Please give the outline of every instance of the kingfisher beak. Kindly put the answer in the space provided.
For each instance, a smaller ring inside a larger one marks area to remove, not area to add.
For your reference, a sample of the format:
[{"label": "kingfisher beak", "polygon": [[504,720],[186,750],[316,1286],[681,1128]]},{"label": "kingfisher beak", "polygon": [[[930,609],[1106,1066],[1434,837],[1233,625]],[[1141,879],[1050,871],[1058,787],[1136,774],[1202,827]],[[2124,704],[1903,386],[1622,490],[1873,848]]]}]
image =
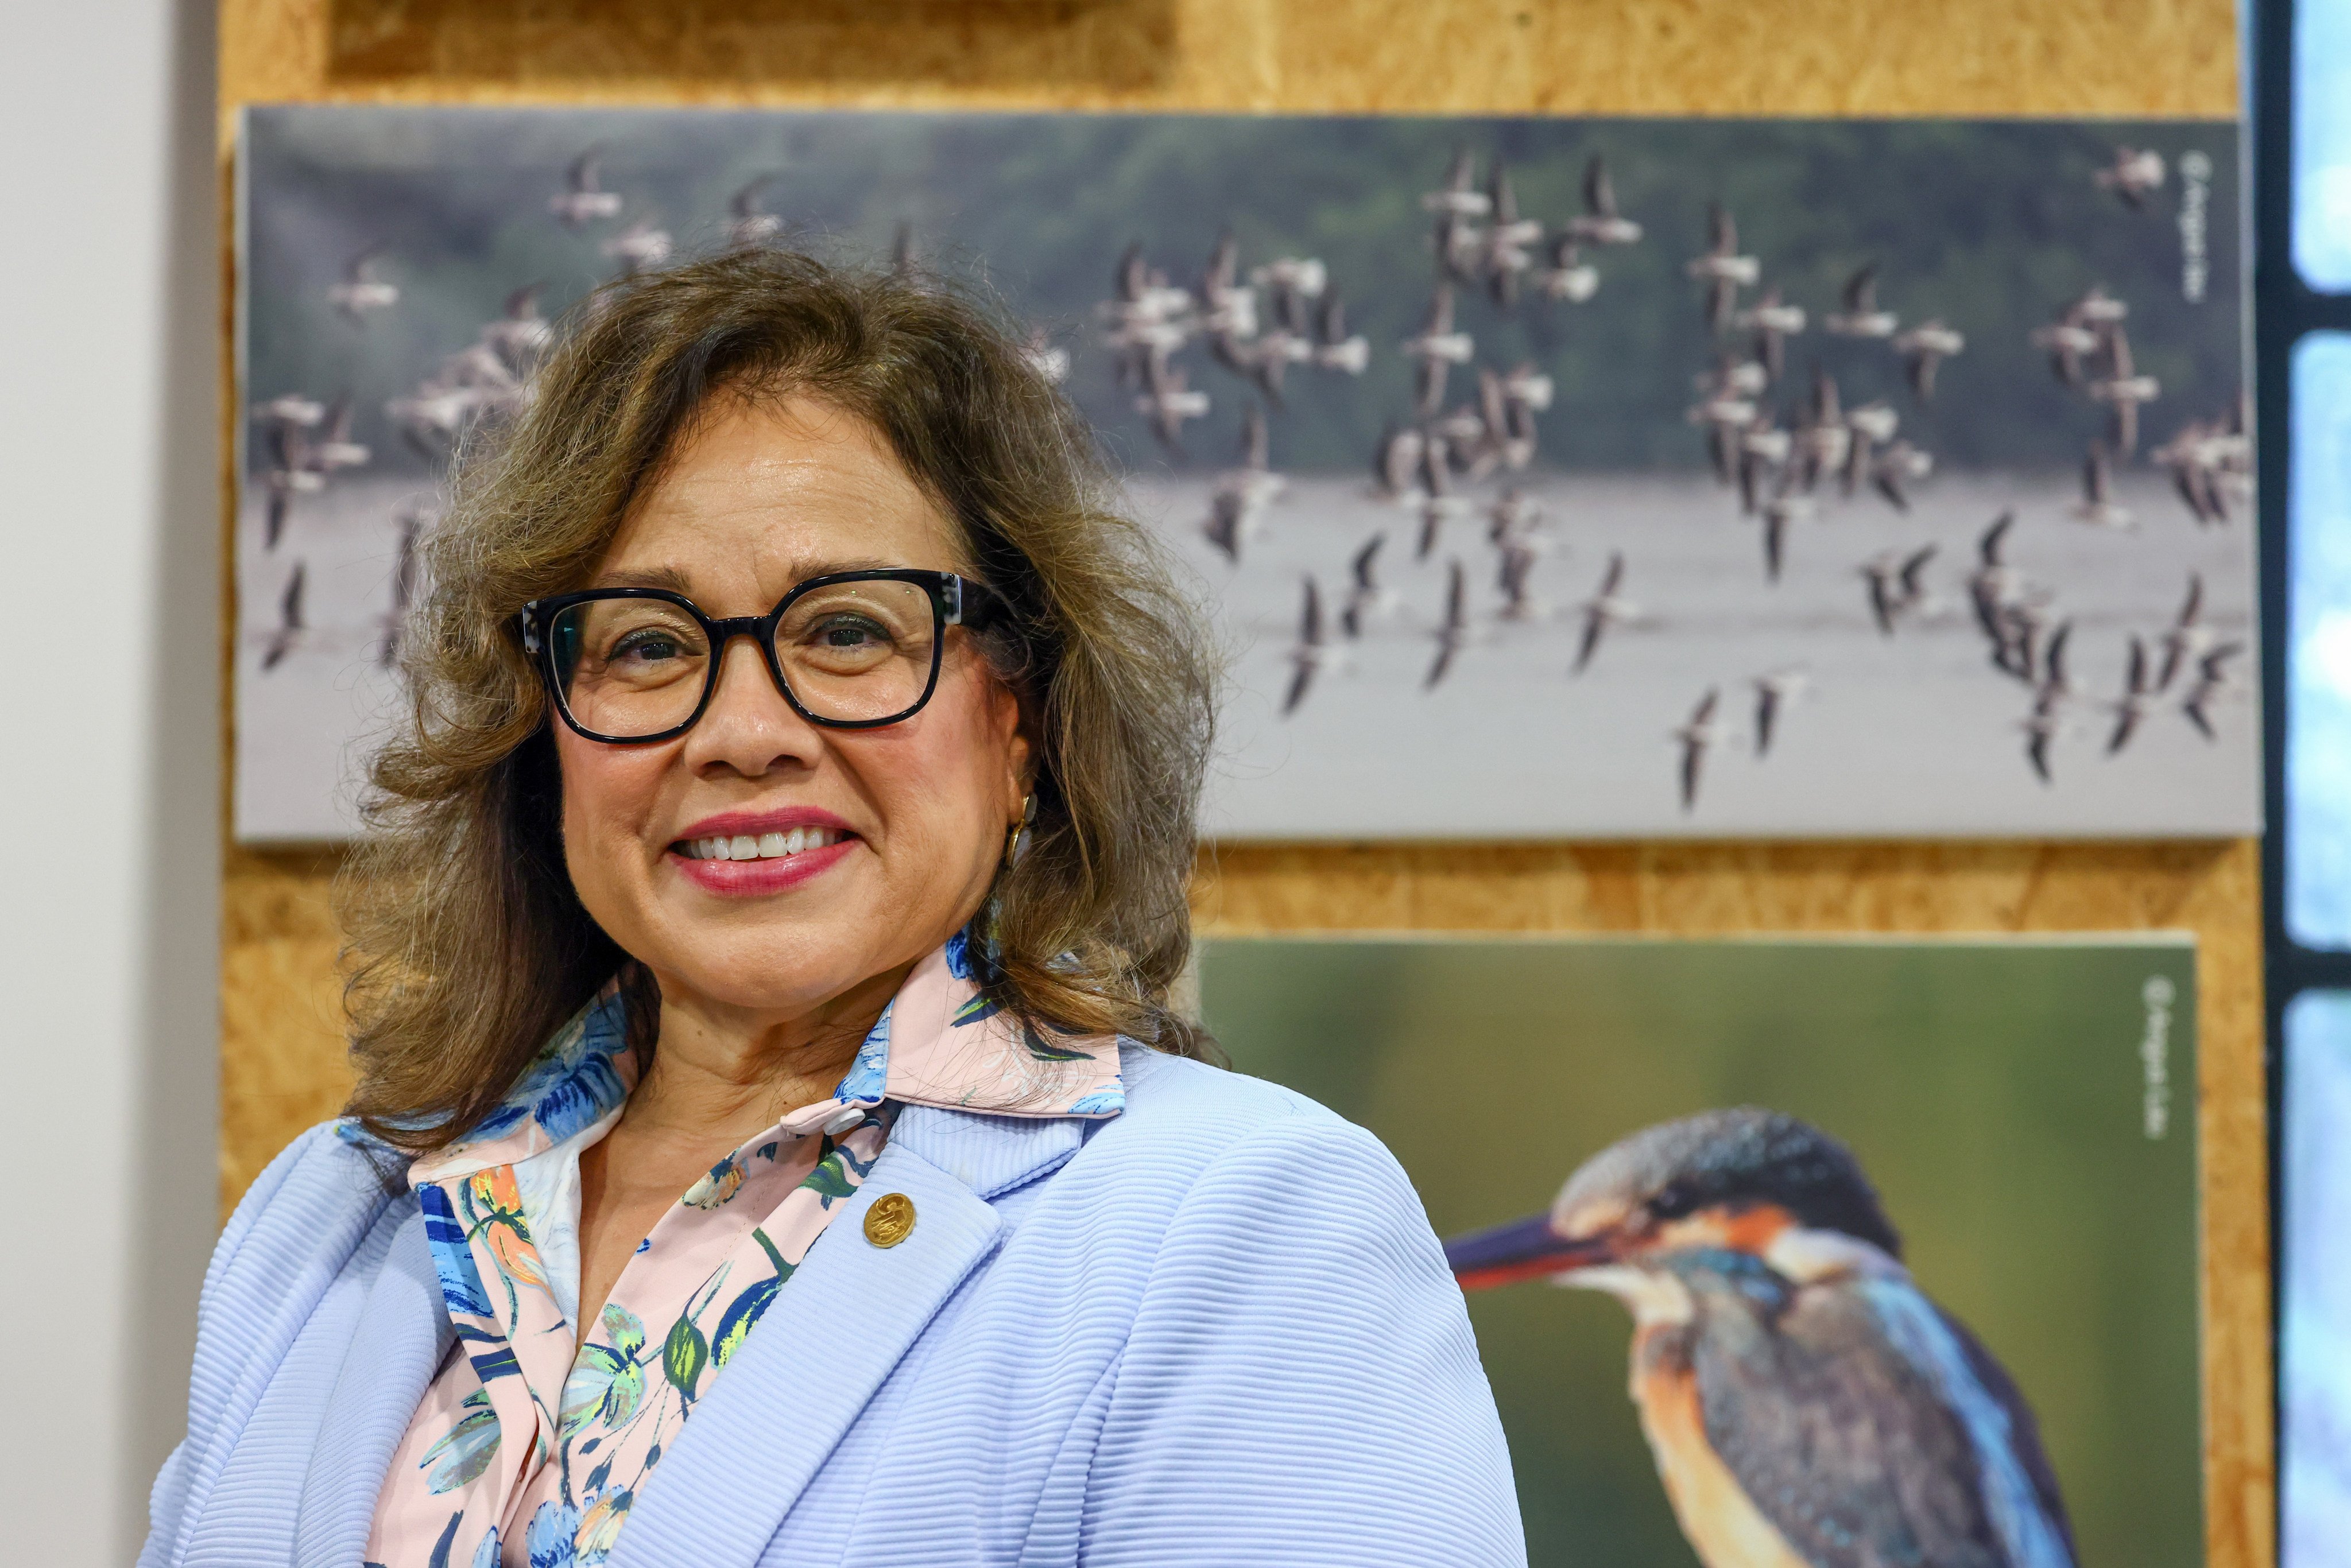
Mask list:
[{"label": "kingfisher beak", "polygon": [[1527,1280],[1549,1278],[1614,1261],[1616,1252],[1608,1235],[1572,1240],[1559,1236],[1552,1228],[1549,1215],[1538,1215],[1455,1237],[1444,1243],[1447,1260],[1463,1291],[1487,1289]]}]

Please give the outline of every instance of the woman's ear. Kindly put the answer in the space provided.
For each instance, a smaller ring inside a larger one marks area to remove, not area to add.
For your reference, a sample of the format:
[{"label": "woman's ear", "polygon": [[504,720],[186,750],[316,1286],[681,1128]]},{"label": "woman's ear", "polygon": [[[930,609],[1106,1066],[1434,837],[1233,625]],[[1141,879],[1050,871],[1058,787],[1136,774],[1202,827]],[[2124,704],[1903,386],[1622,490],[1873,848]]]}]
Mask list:
[{"label": "woman's ear", "polygon": [[1035,750],[1031,738],[1030,718],[1027,705],[1008,684],[995,682],[995,720],[1001,734],[1006,765],[1006,802],[1008,824],[1019,820],[1025,802],[1034,792],[1037,770]]}]

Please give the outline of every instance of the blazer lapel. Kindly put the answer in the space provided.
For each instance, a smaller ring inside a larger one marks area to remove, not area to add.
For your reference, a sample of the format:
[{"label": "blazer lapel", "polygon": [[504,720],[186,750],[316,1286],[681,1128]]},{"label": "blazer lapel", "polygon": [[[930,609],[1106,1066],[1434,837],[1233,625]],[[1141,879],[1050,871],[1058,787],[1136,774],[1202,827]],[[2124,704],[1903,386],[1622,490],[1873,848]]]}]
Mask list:
[{"label": "blazer lapel", "polygon": [[[632,1509],[611,1560],[612,1567],[691,1563],[702,1568],[753,1564],[842,1435],[957,1285],[994,1249],[1001,1225],[993,1210],[967,1186],[897,1141],[894,1134],[867,1177],[701,1401]],[[862,1233],[865,1213],[882,1196],[903,1193],[914,1205],[914,1227],[897,1246],[877,1248]]]},{"label": "blazer lapel", "polygon": [[328,1401],[304,1485],[297,1521],[293,1562],[304,1568],[346,1568],[361,1558],[391,1458],[455,1334],[441,1300],[436,1271],[424,1238],[423,1213],[411,1199],[366,1298]]}]

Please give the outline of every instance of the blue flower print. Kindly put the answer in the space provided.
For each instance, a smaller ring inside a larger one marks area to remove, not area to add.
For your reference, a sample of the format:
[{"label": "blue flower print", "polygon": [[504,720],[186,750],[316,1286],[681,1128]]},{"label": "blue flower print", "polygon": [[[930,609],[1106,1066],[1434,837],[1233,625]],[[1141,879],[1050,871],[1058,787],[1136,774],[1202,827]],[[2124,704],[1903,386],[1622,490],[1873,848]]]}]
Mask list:
[{"label": "blue flower print", "polygon": [[497,1529],[493,1525],[476,1549],[470,1568],[499,1568],[499,1541]]},{"label": "blue flower print", "polygon": [[575,1543],[580,1518],[579,1509],[552,1500],[542,1503],[528,1523],[525,1542],[528,1568],[575,1568],[577,1559]]},{"label": "blue flower print", "polygon": [[1124,1096],[1123,1088],[1105,1088],[1085,1096],[1070,1107],[1068,1114],[1074,1116],[1105,1116],[1119,1114],[1124,1109]]},{"label": "blue flower print", "polygon": [[968,928],[959,929],[948,939],[944,949],[944,959],[950,975],[958,980],[969,981],[973,978]]},{"label": "blue flower print", "polygon": [[430,1182],[417,1189],[429,1250],[434,1262],[446,1309],[452,1314],[488,1318],[494,1311],[466,1239],[465,1224],[456,1214],[445,1189]]},{"label": "blue flower print", "polygon": [[891,1018],[894,1002],[885,1008],[862,1044],[855,1063],[836,1089],[836,1097],[845,1102],[872,1103],[882,1099],[887,1081]]}]

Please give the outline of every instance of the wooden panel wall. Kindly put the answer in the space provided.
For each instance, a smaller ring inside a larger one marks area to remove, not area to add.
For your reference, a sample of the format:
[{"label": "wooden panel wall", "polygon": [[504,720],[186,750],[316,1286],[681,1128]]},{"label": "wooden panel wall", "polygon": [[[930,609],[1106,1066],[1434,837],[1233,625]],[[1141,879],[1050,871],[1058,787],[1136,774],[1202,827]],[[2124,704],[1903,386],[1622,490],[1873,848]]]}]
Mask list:
[{"label": "wooden panel wall", "polygon": [[[2235,21],[2228,0],[1941,0],[1931,5],[1842,6],[1776,0],[223,0],[220,27],[223,174],[241,105],[335,100],[1708,114],[2233,114],[2237,108]],[[2249,842],[2199,845],[1636,845],[1239,846],[1204,857],[1196,902],[1204,929],[1221,933],[1341,929],[1680,933],[2192,930],[2200,940],[2200,1066],[2210,1561],[2218,1568],[2266,1568],[2273,1560],[2268,1247],[2257,848]],[[349,1085],[340,1053],[329,850],[258,854],[225,846],[221,1196],[225,1212],[274,1151],[303,1127],[333,1113]]]}]

